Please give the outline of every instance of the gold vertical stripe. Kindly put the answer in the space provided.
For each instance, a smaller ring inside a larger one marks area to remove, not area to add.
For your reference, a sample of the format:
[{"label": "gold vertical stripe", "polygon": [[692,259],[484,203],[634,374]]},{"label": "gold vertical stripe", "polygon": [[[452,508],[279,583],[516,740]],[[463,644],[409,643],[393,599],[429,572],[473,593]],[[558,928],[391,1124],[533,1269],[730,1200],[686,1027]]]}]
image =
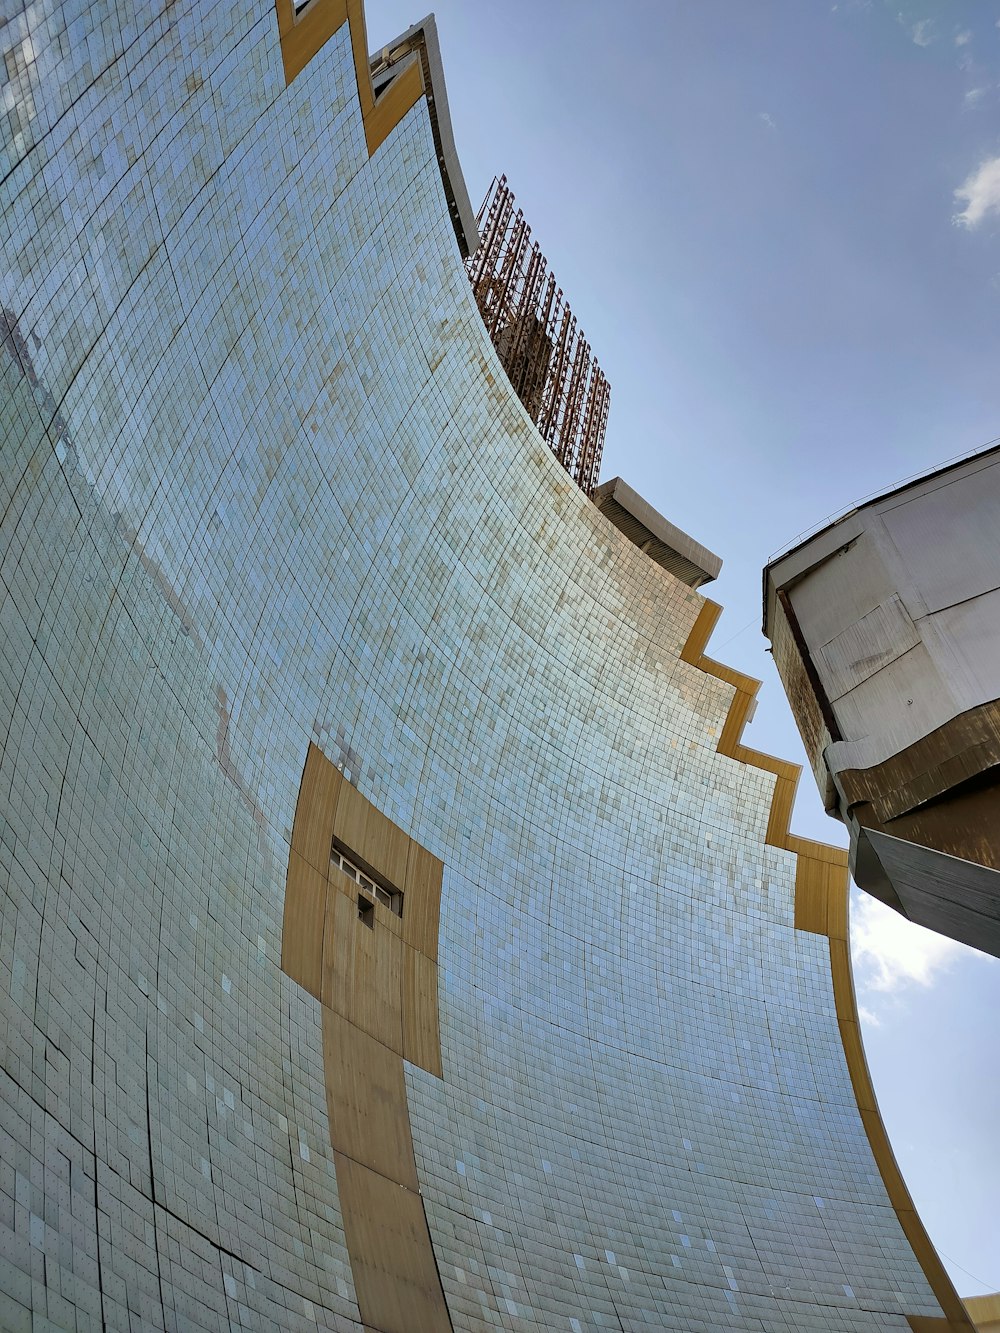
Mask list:
[{"label": "gold vertical stripe", "polygon": [[293,0],[275,0],[278,29],[286,85],[290,84],[322,47],[345,22],[349,23],[357,89],[369,158],[373,156],[380,145],[424,93],[423,78],[419,60],[414,60],[396,77],[376,100],[371,78],[363,0],[312,0],[296,17]]},{"label": "gold vertical stripe", "polygon": [[[344,1230],[361,1317],[366,1327],[381,1333],[449,1333],[451,1326],[418,1184],[406,1094],[403,1058],[439,1077],[442,1073],[438,1010],[437,945],[443,865],[347,783],[317,746],[308,746],[289,855],[282,942],[282,969],[322,1002],[323,1053],[327,1109]],[[358,918],[359,885],[330,860],[334,837],[359,860],[404,892],[402,920],[376,898],[373,929]]]},{"label": "gold vertical stripe", "polygon": [[734,692],[716,751],[776,776],[764,843],[796,854],[794,927],[828,937],[837,1019],[854,1093],[885,1188],[908,1241],[946,1318],[908,1317],[913,1333],[949,1333],[974,1327],[917,1214],[891,1148],[877,1104],[862,1044],[848,945],[848,859],[845,851],[792,835],[789,826],[801,766],[758,752],[742,744],[742,733],[761,682],[706,656],[705,650],[722,608],[706,598],[680,655],[681,660],[734,687]]},{"label": "gold vertical stripe", "polygon": [[334,1161],[346,1237],[360,1311],[365,1326],[380,1333],[449,1333],[452,1327],[439,1279],[421,1196],[335,1150]]}]

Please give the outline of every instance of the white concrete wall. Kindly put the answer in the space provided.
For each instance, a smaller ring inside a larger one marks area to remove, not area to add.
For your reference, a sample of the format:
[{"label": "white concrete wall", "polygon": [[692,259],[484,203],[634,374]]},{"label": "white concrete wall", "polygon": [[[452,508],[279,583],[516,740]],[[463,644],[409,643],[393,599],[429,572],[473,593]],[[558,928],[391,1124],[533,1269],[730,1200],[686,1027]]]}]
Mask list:
[{"label": "white concrete wall", "polygon": [[1000,453],[969,461],[870,504],[806,544],[774,568],[780,584],[793,572],[798,577],[786,587],[800,629],[845,741],[831,747],[826,758],[834,771],[878,763],[971,707],[1000,697]]}]

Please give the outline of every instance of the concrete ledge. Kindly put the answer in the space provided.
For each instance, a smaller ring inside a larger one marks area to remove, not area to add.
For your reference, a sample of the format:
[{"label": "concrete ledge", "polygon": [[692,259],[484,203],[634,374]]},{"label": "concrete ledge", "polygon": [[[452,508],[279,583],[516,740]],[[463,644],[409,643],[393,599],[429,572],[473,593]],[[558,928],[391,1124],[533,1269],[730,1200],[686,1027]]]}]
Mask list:
[{"label": "concrete ledge", "polygon": [[1000,872],[873,829],[861,828],[852,839],[853,874],[858,885],[903,914],[906,918],[979,950],[1000,957]]},{"label": "concrete ledge", "polygon": [[602,484],[593,492],[592,500],[606,517],[654,561],[692,588],[697,588],[717,578],[722,568],[722,560],[663,517],[621,478],[617,477]]}]

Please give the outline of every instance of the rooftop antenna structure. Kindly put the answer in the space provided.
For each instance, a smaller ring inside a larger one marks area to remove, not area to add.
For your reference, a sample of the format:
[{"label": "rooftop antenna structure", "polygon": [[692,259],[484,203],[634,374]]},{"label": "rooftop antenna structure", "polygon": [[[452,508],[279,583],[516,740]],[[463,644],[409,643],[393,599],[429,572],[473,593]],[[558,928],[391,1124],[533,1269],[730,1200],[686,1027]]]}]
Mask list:
[{"label": "rooftop antenna structure", "polygon": [[505,176],[495,177],[477,215],[481,243],[465,265],[484,324],[514,390],[558,461],[589,497],[597,486],[610,403],[611,388],[544,256],[510,190]]}]

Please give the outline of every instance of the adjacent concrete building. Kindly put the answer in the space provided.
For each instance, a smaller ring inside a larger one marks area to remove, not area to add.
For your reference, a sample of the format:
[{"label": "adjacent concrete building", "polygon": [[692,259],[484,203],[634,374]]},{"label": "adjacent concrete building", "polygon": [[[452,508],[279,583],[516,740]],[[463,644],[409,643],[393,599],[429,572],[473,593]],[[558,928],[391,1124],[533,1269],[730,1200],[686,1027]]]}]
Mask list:
[{"label": "adjacent concrete building", "polygon": [[851,833],[851,867],[859,884],[911,919],[981,949],[1000,955],[1000,543],[1000,449],[994,447],[866,502],[771,563],[765,572],[765,628],[827,808],[843,819]]},{"label": "adjacent concrete building", "polygon": [[932,1333],[971,1327],[910,1202],[884,1135],[860,1046],[847,947],[845,856],[788,833],[797,769],[741,744],[756,684],[704,655],[717,610],[691,587],[718,562],[648,509],[631,515],[659,546],[643,551],[568,478],[505,376],[462,265],[476,238],[453,149],[432,23],[379,51],[373,88],[362,9],[357,0],[179,0],[162,7],[35,0],[0,25],[5,70],[0,201],[0,1324],[4,1329],[423,1330]]}]

